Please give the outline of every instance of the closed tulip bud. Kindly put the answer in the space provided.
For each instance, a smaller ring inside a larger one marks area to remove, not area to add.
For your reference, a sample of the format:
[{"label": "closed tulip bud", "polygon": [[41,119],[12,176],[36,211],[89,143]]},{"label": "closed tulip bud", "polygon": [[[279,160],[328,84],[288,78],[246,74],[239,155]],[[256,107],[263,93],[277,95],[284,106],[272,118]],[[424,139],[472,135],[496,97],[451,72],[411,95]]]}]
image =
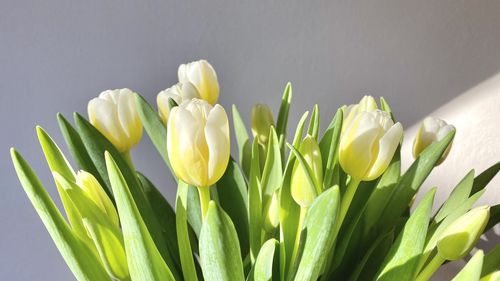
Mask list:
[{"label": "closed tulip bud", "polygon": [[[442,140],[443,138],[447,136],[449,132],[455,130],[455,127],[446,123],[446,122],[440,119],[432,117],[426,117],[422,122],[414,140],[413,147],[413,155],[416,159],[422,151],[434,142]],[[451,148],[451,142],[440,159],[437,163],[438,164],[442,163],[447,156]]]},{"label": "closed tulip bud", "polygon": [[211,106],[208,102],[198,99],[182,102],[179,106],[175,107],[171,110],[168,122],[167,147],[169,157],[171,165],[177,177],[189,184],[200,187],[205,187],[214,184],[222,176],[226,169],[229,160],[230,150],[229,128],[228,117],[223,107],[219,105]]},{"label": "closed tulip bud", "polygon": [[139,143],[142,136],[142,124],[136,108],[133,93],[130,89],[118,89],[116,90],[108,90],[101,93],[98,97],[91,100],[88,105],[88,113],[91,124],[97,128],[120,152],[126,152]]},{"label": "closed tulip bud", "polygon": [[391,160],[401,139],[403,132],[402,126],[399,122],[395,124],[388,113],[378,110],[372,111],[362,111],[355,114],[350,122],[346,124],[346,128],[341,136],[339,151],[339,161],[341,166],[345,172],[358,181],[369,181],[377,178],[385,171]]},{"label": "closed tulip bud", "polygon": [[193,62],[186,64],[180,64],[178,71],[178,77],[179,81],[183,83],[190,82],[195,86],[199,94],[201,99],[205,100],[213,105],[217,102],[219,94],[219,85],[216,72],[212,66],[205,60],[201,60]]},{"label": "closed tulip bud", "polygon": [[307,172],[301,164],[297,160],[295,163],[292,171],[291,182],[291,193],[294,200],[302,207],[309,207],[317,196],[321,190],[317,190],[322,187],[323,174],[321,152],[318,144],[312,136],[307,135],[302,142],[299,148],[299,152],[304,158],[307,164],[312,172],[313,182],[309,181],[307,176]]},{"label": "closed tulip bud", "polygon": [[279,194],[278,190],[274,192],[270,202],[269,205],[268,211],[266,216],[264,226],[267,231],[270,231],[274,229],[278,226],[279,222],[279,209],[280,211],[279,202]]},{"label": "closed tulip bud", "polygon": [[439,237],[437,243],[438,254],[443,258],[447,260],[457,260],[462,258],[468,254],[480,237],[486,226],[490,216],[490,210],[489,206],[482,206],[473,209],[460,217],[448,226]]},{"label": "closed tulip bud", "polygon": [[170,113],[169,98],[173,99],[177,104],[181,104],[183,101],[190,100],[194,98],[200,98],[199,94],[194,85],[189,82],[183,83],[179,82],[173,86],[162,91],[157,95],[157,104],[160,116],[165,125],[166,124]]},{"label": "closed tulip bud", "polygon": [[254,138],[257,138],[258,142],[262,145],[266,145],[267,144],[270,128],[275,125],[273,115],[271,109],[267,105],[263,104],[257,104],[252,108],[251,117],[251,127]]},{"label": "closed tulip bud", "polygon": [[106,214],[115,227],[119,227],[119,221],[117,212],[112,202],[100,184],[95,177],[91,174],[87,172],[83,171],[79,171],[76,176],[76,183],[85,193],[96,205],[102,212]]},{"label": "closed tulip bud", "polygon": [[378,107],[376,101],[372,96],[367,95],[362,98],[358,104],[352,104],[344,107],[343,112],[343,125],[342,130],[345,130],[346,126],[345,124],[346,124],[350,123],[357,113],[365,111],[373,111],[378,109]]}]

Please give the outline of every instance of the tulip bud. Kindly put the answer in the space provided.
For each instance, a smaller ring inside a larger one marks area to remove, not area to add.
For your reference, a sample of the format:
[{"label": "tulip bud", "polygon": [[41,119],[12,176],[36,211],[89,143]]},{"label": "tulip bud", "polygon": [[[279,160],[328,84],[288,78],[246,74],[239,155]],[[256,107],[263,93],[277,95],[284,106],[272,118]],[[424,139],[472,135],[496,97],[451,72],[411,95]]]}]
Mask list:
[{"label": "tulip bud", "polygon": [[350,123],[357,113],[365,111],[373,111],[378,109],[378,107],[376,101],[372,96],[367,95],[362,98],[358,104],[352,104],[344,107],[343,110],[343,120],[342,132],[346,127],[345,123],[346,124]]},{"label": "tulip bud", "polygon": [[[432,117],[426,117],[422,122],[414,140],[413,147],[413,155],[416,159],[422,151],[434,142],[442,140],[443,138],[447,136],[449,132],[455,130],[455,127],[446,123],[446,122],[440,119]],[[438,164],[442,163],[447,156],[451,148],[451,142],[440,159],[437,163]]]},{"label": "tulip bud", "polygon": [[223,107],[219,105],[211,106],[208,102],[198,99],[182,102],[179,106],[175,107],[171,110],[168,122],[167,147],[170,162],[173,169],[178,178],[189,184],[200,187],[205,187],[213,184],[218,181],[225,171],[228,164],[230,152],[229,127],[228,118]]},{"label": "tulip bud", "polygon": [[135,105],[133,93],[130,89],[118,89],[116,90],[108,90],[101,93],[98,97],[91,100],[88,104],[88,113],[91,124],[97,128],[120,152],[126,152],[139,143],[142,136],[142,124]]},{"label": "tulip bud", "polygon": [[251,119],[251,127],[254,138],[257,138],[258,142],[262,145],[267,145],[270,128],[275,125],[272,112],[268,106],[264,104],[257,104],[252,108]]},{"label": "tulip bud", "polygon": [[317,196],[320,191],[316,188],[322,186],[323,175],[321,154],[319,146],[315,139],[308,134],[304,139],[300,146],[299,151],[304,158],[312,173],[314,185],[307,179],[307,172],[297,159],[292,170],[291,183],[291,193],[294,200],[302,207],[309,207]]},{"label": "tulip bud", "polygon": [[179,81],[183,83],[190,82],[194,85],[200,95],[201,99],[205,100],[211,104],[214,105],[217,101],[219,94],[219,85],[216,72],[212,66],[205,60],[201,60],[193,62],[186,64],[180,64],[178,71],[178,77]]},{"label": "tulip bud", "polygon": [[268,211],[266,216],[264,226],[267,231],[270,231],[274,229],[278,226],[279,222],[279,192],[277,189],[273,194],[270,202],[269,205]]},{"label": "tulip bud", "polygon": [[339,162],[344,171],[357,180],[362,181],[369,181],[377,178],[385,171],[391,160],[401,139],[403,132],[402,126],[399,122],[395,124],[388,113],[378,110],[372,111],[362,111],[355,114],[350,122],[346,124],[346,129],[341,135],[339,151]]},{"label": "tulip bud", "polygon": [[76,180],[77,184],[85,193],[99,208],[103,213],[107,214],[108,217],[113,224],[118,227],[119,225],[119,221],[117,212],[112,202],[100,184],[95,177],[91,174],[85,171],[77,171]]},{"label": "tulip bud", "polygon": [[473,209],[460,217],[448,226],[439,237],[437,243],[438,254],[443,258],[447,260],[457,260],[462,258],[467,255],[479,239],[487,224],[490,214],[490,210],[489,206],[482,206]]},{"label": "tulip bud", "polygon": [[190,100],[194,98],[200,98],[200,97],[194,85],[189,82],[184,83],[178,83],[173,86],[162,91],[157,95],[157,104],[159,111],[160,116],[165,125],[166,124],[169,116],[170,109],[169,102],[169,98],[172,98],[177,104],[181,104],[184,100]]}]

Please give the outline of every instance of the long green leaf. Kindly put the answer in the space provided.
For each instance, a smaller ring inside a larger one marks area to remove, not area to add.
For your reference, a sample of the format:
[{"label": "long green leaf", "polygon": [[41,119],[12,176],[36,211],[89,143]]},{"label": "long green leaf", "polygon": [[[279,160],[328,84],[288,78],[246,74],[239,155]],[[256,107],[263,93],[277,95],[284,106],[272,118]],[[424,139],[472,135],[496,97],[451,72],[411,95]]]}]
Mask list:
[{"label": "long green leaf", "polygon": [[479,281],[480,277],[481,277],[481,273],[483,262],[484,255],[482,250],[478,250],[471,259],[462,269],[452,280],[453,281]]},{"label": "long green leaf", "polygon": [[61,214],[33,171],[29,165],[16,150],[12,148],[10,152],[13,163],[18,177],[27,195],[41,219],[58,249],[77,280],[82,281],[100,281],[109,280],[109,277],[97,258],[85,244],[75,236]]},{"label": "long green leaf", "polygon": [[229,215],[235,225],[239,239],[243,256],[246,256],[249,250],[249,228],[247,211],[248,207],[247,188],[244,176],[236,162],[231,158],[224,174],[216,184],[217,192],[220,205]]},{"label": "long green leaf", "polygon": [[312,136],[315,140],[319,140],[318,139],[320,124],[320,117],[319,106],[316,104],[313,109],[308,129],[308,134]]},{"label": "long green leaf", "polygon": [[276,263],[279,259],[279,243],[276,239],[270,239],[264,243],[257,257],[254,268],[254,281],[264,281],[279,280],[279,276],[275,276],[280,273],[276,271]]},{"label": "long green leaf", "polygon": [[408,208],[409,204],[420,187],[430,173],[441,156],[447,148],[449,144],[453,139],[456,131],[452,131],[440,141],[432,144],[423,151],[401,178],[390,199],[381,217],[380,225],[384,225],[387,227],[391,227]]},{"label": "long green leaf", "polygon": [[385,259],[382,267],[376,279],[378,281],[396,280],[398,281],[413,280],[416,268],[418,266],[419,258],[422,252],[425,242],[428,225],[431,213],[433,200],[436,192],[436,187],[428,191],[406,223]]},{"label": "long green leaf", "polygon": [[214,201],[211,201],[201,230],[200,239],[200,260],[202,267],[204,279],[207,281],[244,281],[242,260],[240,253],[240,246],[235,228],[230,218],[221,208],[216,205]]},{"label": "long green leaf", "polygon": [[500,204],[499,204],[492,206],[490,209],[490,217],[488,221],[487,225],[485,228],[485,232],[487,231],[499,223],[500,223]]},{"label": "long green leaf", "polygon": [[237,108],[236,105],[232,105],[232,111],[233,123],[236,140],[238,148],[239,162],[245,175],[249,176],[250,169],[251,153],[252,151],[248,133],[243,121]]},{"label": "long green leaf", "polygon": [[[300,143],[301,142],[306,120],[309,113],[307,110],[302,116],[299,121],[297,126],[292,144],[295,147],[299,147]],[[287,162],[285,167],[294,163],[295,157],[293,156],[293,152],[290,152]]]},{"label": "long green leaf", "polygon": [[495,248],[491,250],[485,255],[484,260],[484,261],[481,273],[481,277],[484,277],[496,271],[500,270],[500,244],[497,244]]},{"label": "long green leaf", "polygon": [[477,192],[485,188],[489,182],[493,179],[500,170],[500,162],[497,162],[497,163],[490,167],[484,171],[474,179],[474,184],[471,192],[472,194]]},{"label": "long green leaf", "polygon": [[338,171],[338,146],[340,139],[340,135],[342,126],[343,118],[343,113],[342,109],[338,109],[333,120],[330,125],[325,132],[325,133],[319,144],[323,162],[324,172],[324,178],[323,183],[325,188],[340,183],[334,182],[335,176],[335,171]]},{"label": "long green leaf", "polygon": [[301,281],[316,280],[319,276],[328,257],[334,243],[336,234],[336,225],[339,208],[340,197],[338,187],[332,187],[319,195],[308,210],[305,220],[305,226],[301,233],[305,238],[305,242],[299,265],[294,280]]},{"label": "long green leaf", "polygon": [[471,170],[459,183],[453,190],[436,215],[435,214],[434,221],[439,222],[441,221],[458,207],[465,201],[468,199],[472,189],[474,180],[474,170]]},{"label": "long green leaf", "polygon": [[134,201],[124,177],[110,153],[106,152],[105,157],[110,180],[113,191],[116,201],[124,238],[125,246],[128,258],[128,265],[132,279],[137,280],[159,281],[160,280],[175,280],[171,271],[163,259],[152,238],[139,212],[138,207]]},{"label": "long green leaf", "polygon": [[252,262],[254,262],[260,250],[262,242],[261,231],[262,233],[262,202],[260,180],[261,176],[260,171],[259,146],[258,141],[254,139],[252,147],[252,152],[251,165],[249,175],[248,198],[248,212],[249,230],[250,250]]},{"label": "long green leaf", "polygon": [[291,104],[292,98],[292,86],[290,82],[288,82],[285,88],[280,107],[278,114],[277,122],[276,131],[280,145],[282,150],[284,150],[284,145],[286,141],[287,127],[289,112]]},{"label": "long green leaf", "polygon": [[386,234],[381,236],[374,242],[372,244],[361,261],[357,264],[356,268],[350,276],[349,281],[364,280],[372,280],[387,253],[392,245],[394,233],[391,231]]},{"label": "long green leaf", "polygon": [[270,131],[270,136],[268,142],[266,159],[262,175],[261,185],[262,187],[262,205],[265,209],[269,204],[272,196],[276,189],[278,189],[281,185],[283,172],[282,167],[281,154],[277,136],[273,127]]},{"label": "long green leaf", "polygon": [[[153,144],[157,150],[168,167],[171,168],[168,156],[167,147],[167,130],[164,124],[163,124],[157,111],[155,111],[149,103],[139,94],[135,93],[135,101],[137,110],[145,130],[150,138]],[[175,172],[171,174],[175,179]]]},{"label": "long green leaf", "polygon": [[176,202],[176,225],[178,241],[178,246],[180,250],[180,257],[183,275],[185,280],[190,281],[194,281],[198,280],[195,264],[193,256],[189,234],[189,228],[187,217],[187,199],[188,185],[182,181],[178,181],[178,186]]}]

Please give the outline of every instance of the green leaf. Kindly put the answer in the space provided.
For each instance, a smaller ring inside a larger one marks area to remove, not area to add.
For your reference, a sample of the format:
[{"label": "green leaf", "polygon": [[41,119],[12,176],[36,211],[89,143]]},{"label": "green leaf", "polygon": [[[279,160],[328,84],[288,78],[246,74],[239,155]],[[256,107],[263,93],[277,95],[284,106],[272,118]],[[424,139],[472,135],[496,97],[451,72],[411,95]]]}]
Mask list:
[{"label": "green leaf", "polygon": [[77,280],[82,281],[100,281],[109,280],[109,277],[105,270],[100,263],[98,259],[84,243],[76,237],[66,222],[50,197],[29,165],[16,150],[12,148],[10,152],[13,163],[18,177],[27,195],[41,219],[58,249]]},{"label": "green leaf", "polygon": [[485,188],[489,182],[493,179],[500,170],[500,162],[498,162],[492,166],[484,171],[474,179],[474,184],[471,193],[473,194]]},{"label": "green leaf", "polygon": [[229,216],[220,208],[216,205],[214,201],[211,201],[201,230],[200,239],[200,260],[203,272],[204,279],[207,281],[244,281],[242,260],[240,254],[240,246],[235,228]]},{"label": "green leaf", "polygon": [[236,162],[231,158],[224,174],[216,184],[217,192],[220,206],[228,213],[236,228],[240,243],[242,252],[242,256],[246,256],[249,250],[249,228],[247,211],[248,207],[247,188],[244,176]]},{"label": "green leaf", "polygon": [[316,140],[318,140],[319,131],[320,123],[320,117],[319,106],[316,104],[313,109],[311,116],[310,123],[309,121],[308,134],[310,135]]},{"label": "green leaf", "polygon": [[[301,142],[306,120],[308,115],[308,111],[306,111],[302,116],[299,121],[296,130],[292,144],[295,147],[299,147]],[[295,159],[292,152],[290,152],[290,154],[288,158],[286,166],[291,165],[293,164]]]},{"label": "green leaf", "polygon": [[384,225],[387,227],[391,227],[408,208],[409,204],[420,187],[430,173],[441,156],[447,148],[449,144],[453,139],[455,131],[452,131],[440,141],[432,144],[423,151],[401,178],[383,212],[379,225]]},{"label": "green leaf", "polygon": [[325,132],[325,133],[319,144],[322,156],[328,155],[328,157],[322,157],[324,170],[324,178],[323,183],[324,187],[332,186],[339,183],[334,182],[334,175],[337,167],[338,170],[338,146],[340,139],[340,135],[342,126],[343,118],[343,113],[342,109],[338,109],[331,123]]},{"label": "green leaf", "polygon": [[485,228],[484,232],[488,231],[490,229],[499,223],[500,223],[500,204],[498,204],[496,205],[491,207],[490,210],[490,217],[486,227]]},{"label": "green leaf", "polygon": [[419,258],[424,247],[428,225],[431,213],[433,200],[436,192],[436,187],[428,191],[406,223],[385,259],[382,267],[377,276],[376,280],[396,280],[401,281],[414,279],[416,267],[418,266]]},{"label": "green leaf", "polygon": [[188,206],[187,201],[188,185],[180,180],[178,183],[178,188],[176,202],[176,225],[178,240],[178,245],[179,249],[183,249],[180,252],[180,257],[183,275],[185,280],[192,281],[198,280],[196,272],[195,264],[191,247],[187,217],[187,208]]},{"label": "green leaf", "polygon": [[481,273],[483,262],[484,255],[482,250],[478,250],[471,259],[462,269],[452,280],[453,281],[479,281],[480,277],[481,277]]},{"label": "green leaf", "polygon": [[277,266],[276,264],[279,260],[279,252],[277,249],[279,245],[278,241],[274,239],[270,239],[264,243],[257,257],[254,268],[254,281],[264,281],[279,280],[279,272],[280,271],[276,272]]},{"label": "green leaf", "polygon": [[261,234],[263,221],[262,216],[262,204],[260,180],[260,170],[259,147],[258,141],[254,139],[252,147],[252,152],[251,165],[249,175],[248,198],[248,212],[249,230],[250,250],[252,262],[254,262],[260,250],[262,242]]},{"label": "green leaf", "polygon": [[465,201],[468,199],[472,189],[474,180],[474,170],[471,170],[459,183],[453,190],[436,215],[435,215],[434,219],[437,223],[441,221],[458,207]]},{"label": "green leaf", "polygon": [[380,97],[381,110],[386,112],[390,114],[392,119],[394,120],[394,118],[391,107],[390,106],[387,101],[386,101],[384,97]]},{"label": "green leaf", "polygon": [[232,110],[233,122],[235,135],[238,148],[239,162],[246,176],[249,176],[251,156],[252,150],[250,142],[248,133],[244,123],[236,106],[237,105],[233,105]]},{"label": "green leaf", "polygon": [[337,216],[339,212],[339,206],[340,200],[338,187],[334,187],[328,189],[316,198],[316,199],[308,210],[304,223],[305,225],[301,235],[305,237],[305,242],[299,265],[294,280],[301,281],[316,280],[322,272],[321,272],[335,241]]},{"label": "green leaf", "polygon": [[284,144],[286,141],[287,127],[289,112],[290,107],[292,99],[292,86],[290,82],[288,82],[284,90],[284,94],[283,94],[280,108],[278,114],[277,122],[276,131],[277,136],[282,149],[284,149]]},{"label": "green leaf", "polygon": [[312,170],[303,156],[297,149],[290,144],[287,144],[290,149],[294,154],[299,164],[303,168],[306,173],[306,177],[310,186],[314,186],[314,190],[309,191],[312,192],[316,193],[316,197],[318,192],[318,190],[322,190],[322,188],[316,180],[314,180],[314,175]]},{"label": "green leaf", "polygon": [[270,136],[268,142],[267,151],[268,149],[261,182],[262,190],[262,206],[267,207],[274,192],[281,186],[282,178],[282,165],[280,147],[278,142],[278,138],[273,127],[270,131]]},{"label": "green leaf", "polygon": [[111,200],[114,201],[113,195],[110,187],[106,181],[101,177],[88,152],[79,134],[75,128],[67,121],[63,115],[59,113],[57,117],[60,129],[62,133],[69,150],[79,169],[86,171],[92,174],[99,182],[104,189]]},{"label": "green leaf", "polygon": [[107,169],[111,184],[116,201],[123,232],[124,242],[128,258],[128,264],[132,280],[175,280],[171,271],[163,259],[152,238],[139,212],[138,207],[134,201],[126,181],[118,166],[109,152],[105,153]]},{"label": "green leaf", "polygon": [[374,276],[377,272],[385,256],[390,249],[392,245],[394,236],[394,232],[390,231],[384,235],[380,236],[376,241],[372,243],[370,248],[366,252],[362,260],[358,262],[356,268],[350,276],[349,281],[364,280],[372,280]]},{"label": "green leaf", "polygon": [[175,261],[180,261],[179,254],[176,229],[175,230],[176,215],[173,209],[166,199],[147,177],[137,171],[137,177],[144,193],[150,206],[160,225],[162,233],[168,248],[173,256]]},{"label": "green leaf", "polygon": [[484,256],[484,260],[481,272],[481,277],[484,277],[500,269],[500,244],[497,244],[495,248],[491,250]]},{"label": "green leaf", "polygon": [[[164,124],[163,124],[157,111],[155,111],[147,101],[139,94],[135,93],[135,101],[137,110],[145,130],[150,138],[153,144],[170,170],[171,168],[168,156],[167,147],[167,130]],[[174,178],[176,178],[175,173],[171,173]]]}]

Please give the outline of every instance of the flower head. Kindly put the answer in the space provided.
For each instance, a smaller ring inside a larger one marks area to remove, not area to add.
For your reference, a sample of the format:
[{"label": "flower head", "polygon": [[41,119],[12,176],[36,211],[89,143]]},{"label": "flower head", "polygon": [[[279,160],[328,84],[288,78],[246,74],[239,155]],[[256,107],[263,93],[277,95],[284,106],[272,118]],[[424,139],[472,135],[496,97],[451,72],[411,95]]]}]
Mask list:
[{"label": "flower head", "polygon": [[[422,151],[434,142],[439,141],[448,135],[449,132],[455,130],[455,127],[446,123],[446,122],[440,119],[428,116],[424,119],[420,125],[419,129],[413,143],[413,155],[416,159]],[[447,156],[451,148],[451,142],[440,159],[437,164],[442,163]]]},{"label": "flower head", "polygon": [[159,111],[160,116],[163,122],[167,124],[168,119],[170,111],[169,102],[169,98],[173,99],[177,104],[181,104],[183,101],[190,100],[194,98],[201,98],[198,92],[192,83],[188,82],[183,83],[179,82],[173,86],[162,91],[157,95],[157,104]]},{"label": "flower head", "polygon": [[212,66],[205,60],[200,60],[185,64],[180,64],[178,71],[178,78],[181,83],[189,82],[193,84],[197,90],[199,94],[201,99],[205,100],[209,103],[213,105],[217,102],[219,94],[219,85],[216,72]]}]

